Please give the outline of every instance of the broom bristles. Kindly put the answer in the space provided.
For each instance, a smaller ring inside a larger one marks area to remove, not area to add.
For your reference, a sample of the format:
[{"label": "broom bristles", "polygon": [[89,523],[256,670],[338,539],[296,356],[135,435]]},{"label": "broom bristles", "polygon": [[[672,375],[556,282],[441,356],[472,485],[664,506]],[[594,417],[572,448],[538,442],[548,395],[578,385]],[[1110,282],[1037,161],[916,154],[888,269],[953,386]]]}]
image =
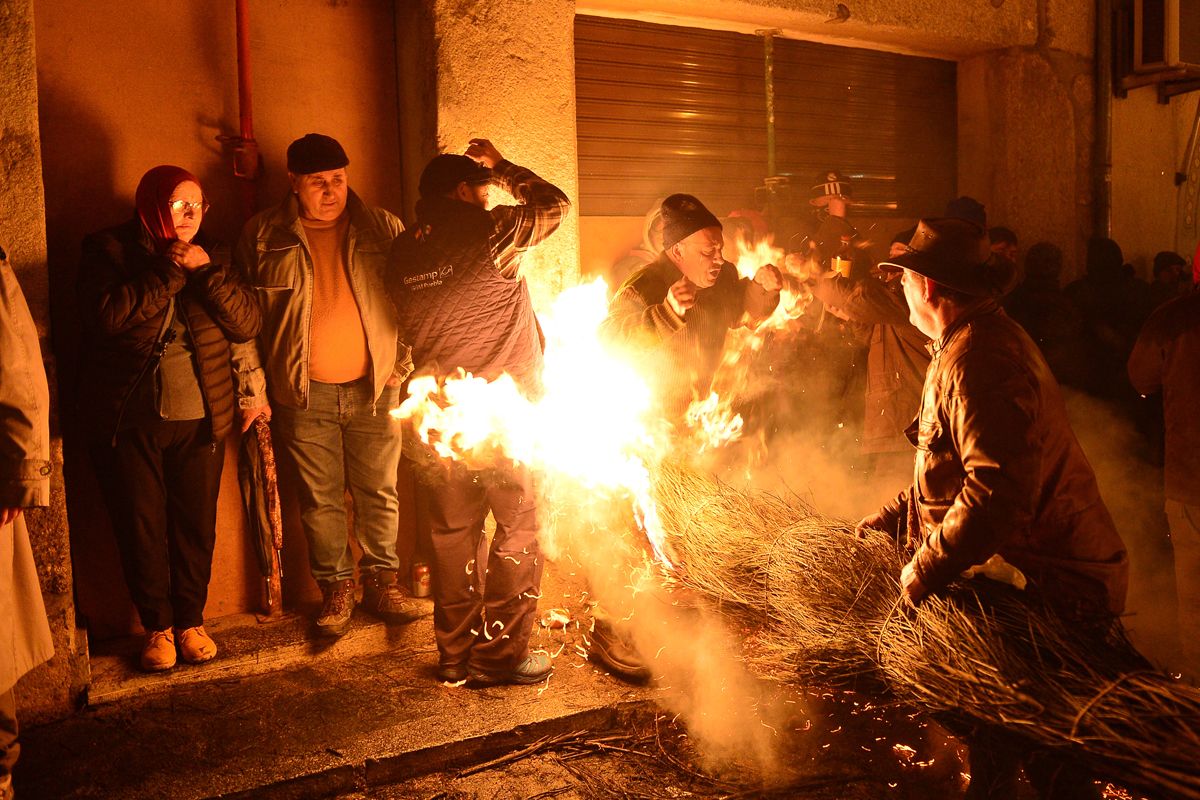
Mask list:
[{"label": "broom bristles", "polygon": [[821,517],[799,499],[739,490],[675,464],[661,464],[655,473],[655,492],[670,557],[677,566],[673,580],[718,602],[726,611],[746,617],[759,626],[754,664],[762,673],[799,680],[806,676],[875,673],[896,693],[935,711],[1003,728],[1037,748],[1054,748],[1087,764],[1098,775],[1152,794],[1200,800],[1200,691],[1148,667],[1117,625],[1107,637],[1083,635],[1025,594],[983,579],[957,583],[948,594],[929,597],[915,613],[900,603],[899,571],[908,558],[887,535],[876,532],[859,539],[847,523]]}]

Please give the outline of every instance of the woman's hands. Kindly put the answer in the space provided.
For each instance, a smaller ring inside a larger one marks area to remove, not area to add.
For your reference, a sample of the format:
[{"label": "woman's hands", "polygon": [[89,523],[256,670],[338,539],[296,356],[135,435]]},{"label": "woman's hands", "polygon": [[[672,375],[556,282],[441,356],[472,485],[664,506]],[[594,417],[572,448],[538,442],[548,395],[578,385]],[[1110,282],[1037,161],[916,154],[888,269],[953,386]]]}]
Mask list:
[{"label": "woman's hands", "polygon": [[175,240],[167,249],[165,255],[184,270],[191,272],[208,265],[211,261],[206,251],[200,246],[180,240]]}]

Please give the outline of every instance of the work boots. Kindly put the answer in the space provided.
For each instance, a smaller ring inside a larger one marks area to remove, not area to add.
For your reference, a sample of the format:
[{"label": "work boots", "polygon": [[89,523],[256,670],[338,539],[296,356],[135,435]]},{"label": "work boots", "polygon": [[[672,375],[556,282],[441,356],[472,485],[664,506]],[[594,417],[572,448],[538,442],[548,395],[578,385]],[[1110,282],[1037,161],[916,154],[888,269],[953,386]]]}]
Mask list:
[{"label": "work boots", "polygon": [[643,683],[649,680],[651,676],[650,670],[632,642],[628,625],[596,617],[590,641],[589,657],[598,660],[615,676],[632,683]]},{"label": "work boots", "polygon": [[397,571],[382,569],[366,573],[362,576],[363,588],[362,608],[371,614],[387,622],[402,623],[412,622],[427,613],[425,606],[406,597],[397,580]]},{"label": "work boots", "polygon": [[318,632],[323,635],[340,636],[346,633],[349,628],[355,603],[354,580],[350,578],[322,583],[323,607],[315,622]]}]

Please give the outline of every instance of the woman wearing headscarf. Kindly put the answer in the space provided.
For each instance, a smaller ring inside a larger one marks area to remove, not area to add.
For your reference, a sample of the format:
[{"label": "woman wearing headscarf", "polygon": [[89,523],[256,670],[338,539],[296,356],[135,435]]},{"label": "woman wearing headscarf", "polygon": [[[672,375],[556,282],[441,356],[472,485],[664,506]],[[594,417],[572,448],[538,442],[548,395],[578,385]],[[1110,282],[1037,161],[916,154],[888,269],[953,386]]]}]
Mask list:
[{"label": "woman wearing headscarf", "polygon": [[216,506],[225,440],[233,428],[234,396],[229,342],[247,342],[257,336],[261,320],[259,307],[251,292],[229,266],[229,249],[200,229],[208,205],[198,179],[182,167],[158,166],[145,173],[135,193],[135,218],[85,238],[79,278],[79,304],[85,332],[80,387],[81,407],[91,434],[91,454],[110,515],[129,591],[146,633],[140,665],[151,672],[172,668],[178,657],[191,664],[211,660],[218,648],[202,626],[215,539]]}]

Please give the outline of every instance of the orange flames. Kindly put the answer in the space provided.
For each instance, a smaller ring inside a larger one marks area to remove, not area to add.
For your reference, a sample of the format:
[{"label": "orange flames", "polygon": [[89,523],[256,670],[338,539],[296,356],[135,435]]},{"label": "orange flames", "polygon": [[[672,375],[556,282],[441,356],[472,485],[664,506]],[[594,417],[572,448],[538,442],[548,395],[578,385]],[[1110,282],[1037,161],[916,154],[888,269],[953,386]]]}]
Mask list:
[{"label": "orange flames", "polygon": [[651,469],[658,454],[666,451],[666,426],[653,418],[651,390],[637,370],[604,346],[598,330],[607,313],[607,289],[602,279],[563,291],[540,317],[547,341],[543,376],[544,394],[536,401],[524,396],[508,374],[490,382],[467,373],[447,378],[420,377],[411,381],[408,399],[392,414],[411,421],[415,434],[441,457],[481,468],[500,456],[591,491],[630,496],[639,526],[644,530],[661,562],[670,565],[662,546],[663,534],[651,493]]},{"label": "orange flames", "polygon": [[783,285],[779,304],[771,316],[759,326],[758,331],[786,328],[795,318],[803,315],[812,298],[811,292],[806,288],[804,282],[816,268],[813,262],[796,253],[786,255],[782,249],[774,246],[773,238],[769,236],[754,243],[747,242],[740,234],[735,237],[732,250],[739,275],[752,280],[759,269],[766,265],[775,265],[783,275]]},{"label": "orange flames", "polygon": [[734,399],[756,383],[753,373],[756,357],[772,332],[781,332],[796,324],[796,320],[805,313],[813,297],[804,282],[815,267],[811,262],[795,254],[785,255],[783,250],[774,246],[771,236],[752,243],[739,234],[732,243],[730,254],[740,276],[753,280],[758,270],[767,265],[774,265],[781,270],[783,278],[780,301],[771,316],[755,327],[743,327],[729,331],[720,365],[712,383],[716,395],[694,402],[688,411],[689,425],[696,429],[701,441],[701,449],[727,443],[740,437],[742,430],[742,418],[731,411]]}]

